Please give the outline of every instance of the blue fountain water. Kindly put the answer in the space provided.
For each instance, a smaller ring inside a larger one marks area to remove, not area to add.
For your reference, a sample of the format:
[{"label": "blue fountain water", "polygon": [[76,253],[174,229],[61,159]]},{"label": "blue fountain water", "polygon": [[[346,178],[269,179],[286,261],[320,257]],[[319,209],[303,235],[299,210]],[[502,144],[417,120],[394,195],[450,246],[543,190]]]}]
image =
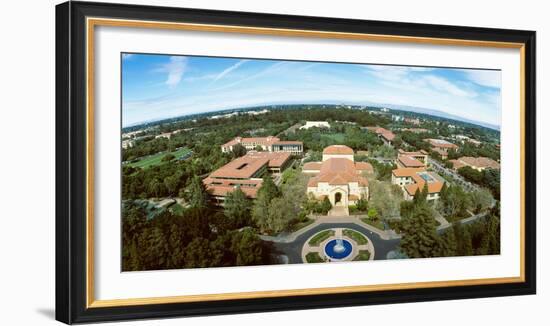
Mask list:
[{"label": "blue fountain water", "polygon": [[328,257],[335,259],[343,259],[350,255],[352,251],[352,244],[348,241],[344,239],[333,239],[326,244],[325,248],[325,252]]}]

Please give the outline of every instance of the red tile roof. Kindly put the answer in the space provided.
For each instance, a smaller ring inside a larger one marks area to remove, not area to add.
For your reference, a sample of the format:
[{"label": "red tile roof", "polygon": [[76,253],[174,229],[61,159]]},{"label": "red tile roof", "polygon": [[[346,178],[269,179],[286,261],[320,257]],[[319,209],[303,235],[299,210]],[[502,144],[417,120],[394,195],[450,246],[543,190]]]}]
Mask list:
[{"label": "red tile roof", "polygon": [[217,178],[232,178],[245,179],[253,177],[261,168],[267,165],[269,167],[280,167],[290,158],[291,154],[286,152],[258,152],[252,151],[243,156],[232,161],[210,174],[210,177]]},{"label": "red tile roof", "polygon": [[472,157],[464,156],[466,157],[461,157],[456,160],[457,161],[461,164],[479,168],[485,168],[500,169],[500,164],[497,162],[489,158],[485,157]]},{"label": "red tile roof", "polygon": [[411,177],[418,172],[426,171],[425,170],[425,168],[400,168],[392,170],[392,174],[397,177]]},{"label": "red tile roof", "polygon": [[389,141],[391,141],[395,138],[395,134],[394,134],[390,131],[385,130],[387,131],[380,133],[380,135],[384,138]]},{"label": "red tile roof", "polygon": [[304,164],[303,169],[304,170],[314,170],[319,171],[321,167],[322,163],[320,162],[308,162]]},{"label": "red tile roof", "polygon": [[208,177],[202,181],[205,184],[206,190],[210,195],[221,197],[224,196],[233,191],[239,186],[246,196],[250,198],[256,198],[257,192],[261,186],[263,181],[260,179],[238,180],[230,179],[226,179],[212,178]]},{"label": "red tile roof", "polygon": [[418,160],[410,156],[404,155],[400,155],[398,158],[399,162],[405,167],[413,168],[422,167],[424,166],[424,164]]},{"label": "red tile roof", "polygon": [[424,140],[428,142],[434,147],[439,148],[445,148],[449,149],[454,148],[458,148],[458,146],[445,140],[439,139],[433,139],[429,138]]},{"label": "red tile roof", "polygon": [[[443,187],[444,181],[442,181],[441,177],[436,174],[432,172],[427,172],[423,166],[422,168],[399,168],[392,171],[392,174],[396,177],[409,177],[413,179],[414,183],[409,184],[404,186],[404,188],[412,197],[419,188],[420,192],[423,188],[426,181],[428,185],[428,193],[436,193],[440,192],[442,187]],[[428,183],[425,178],[429,180]],[[422,175],[425,175],[423,179]]]},{"label": "red tile roof", "polygon": [[321,166],[319,175],[310,179],[308,183],[309,188],[317,186],[319,182],[325,182],[331,185],[342,185],[357,182],[361,186],[368,186],[368,180],[360,175],[353,161],[343,158],[331,158],[324,161]]},{"label": "red tile roof", "polygon": [[323,154],[336,155],[352,155],[354,154],[353,149],[347,146],[343,145],[333,145],[327,147],[323,150]]},{"label": "red tile roof", "polygon": [[359,170],[359,172],[363,172],[372,173],[374,172],[373,166],[370,163],[366,162],[355,162],[355,166],[356,170]]}]

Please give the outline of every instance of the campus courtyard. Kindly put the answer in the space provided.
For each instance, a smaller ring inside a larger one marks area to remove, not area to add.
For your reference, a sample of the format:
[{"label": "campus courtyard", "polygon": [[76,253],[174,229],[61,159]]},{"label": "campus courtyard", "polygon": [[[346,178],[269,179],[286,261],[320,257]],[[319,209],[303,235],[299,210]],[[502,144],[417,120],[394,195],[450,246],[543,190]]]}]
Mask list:
[{"label": "campus courtyard", "polygon": [[[321,217],[312,224],[293,233],[280,235],[276,237],[262,236],[262,240],[272,242],[277,260],[281,263],[293,264],[298,263],[305,263],[304,250],[307,251],[307,247],[311,247],[309,243],[314,236],[324,231],[351,230],[357,232],[367,238],[368,245],[372,247],[373,256],[363,260],[384,260],[392,257],[398,249],[399,242],[401,237],[390,231],[382,231],[360,221],[357,217]],[[362,245],[355,243],[351,238],[353,246],[357,246],[357,251],[360,251]],[[335,235],[323,241],[340,238],[336,233]],[[324,249],[324,242],[318,245],[320,252]],[[346,258],[341,261],[348,261]]]}]

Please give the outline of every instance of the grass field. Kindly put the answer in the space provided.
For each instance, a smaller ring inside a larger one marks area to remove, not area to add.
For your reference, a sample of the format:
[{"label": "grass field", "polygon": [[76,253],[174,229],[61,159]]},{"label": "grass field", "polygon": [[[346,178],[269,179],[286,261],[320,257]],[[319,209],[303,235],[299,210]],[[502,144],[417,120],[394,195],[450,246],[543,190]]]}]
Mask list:
[{"label": "grass field", "polygon": [[368,244],[368,240],[361,234],[353,230],[348,229],[344,229],[342,234],[352,239],[359,245],[363,245]]},{"label": "grass field", "polygon": [[332,236],[334,236],[335,232],[334,230],[327,230],[317,233],[314,237],[313,236],[309,242],[309,245],[317,247],[323,241],[327,239]]},{"label": "grass field", "polygon": [[324,260],[318,253],[314,252],[310,252],[306,254],[306,261],[309,263],[319,263],[324,262]]},{"label": "grass field", "polygon": [[[128,163],[128,166],[135,167],[144,168],[150,168],[148,167],[159,165],[163,163],[162,159],[165,155],[170,154],[167,152],[159,153],[145,157],[141,158],[140,160],[136,162]],[[186,154],[190,153],[190,149],[184,147],[169,153],[175,156],[175,160]]]},{"label": "grass field", "polygon": [[369,260],[370,258],[370,252],[366,250],[360,250],[358,254],[353,260],[356,261],[362,261]]},{"label": "grass field", "polygon": [[333,133],[331,134],[322,134],[321,138],[328,139],[336,143],[343,143],[345,139],[345,134],[343,133]]}]

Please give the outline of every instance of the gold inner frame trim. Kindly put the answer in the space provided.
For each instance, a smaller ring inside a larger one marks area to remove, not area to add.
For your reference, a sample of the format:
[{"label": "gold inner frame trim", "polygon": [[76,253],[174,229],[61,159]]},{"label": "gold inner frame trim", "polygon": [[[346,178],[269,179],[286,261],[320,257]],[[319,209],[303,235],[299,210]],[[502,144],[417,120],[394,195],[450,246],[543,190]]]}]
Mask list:
[{"label": "gold inner frame trim", "polygon": [[[499,284],[525,282],[525,45],[520,43],[405,36],[338,32],[241,26],[130,20],[88,17],[86,21],[86,43],[87,113],[87,172],[86,189],[87,193],[86,240],[86,307],[92,308],[208,301],[296,296],[394,290]],[[520,54],[520,160],[520,276],[495,278],[404,283],[297,289],[210,294],[102,300],[96,300],[94,292],[94,153],[94,33],[96,26],[166,29],[175,30],[250,34],[293,37],[359,40],[385,42],[400,42],[420,44],[520,49]]]}]

